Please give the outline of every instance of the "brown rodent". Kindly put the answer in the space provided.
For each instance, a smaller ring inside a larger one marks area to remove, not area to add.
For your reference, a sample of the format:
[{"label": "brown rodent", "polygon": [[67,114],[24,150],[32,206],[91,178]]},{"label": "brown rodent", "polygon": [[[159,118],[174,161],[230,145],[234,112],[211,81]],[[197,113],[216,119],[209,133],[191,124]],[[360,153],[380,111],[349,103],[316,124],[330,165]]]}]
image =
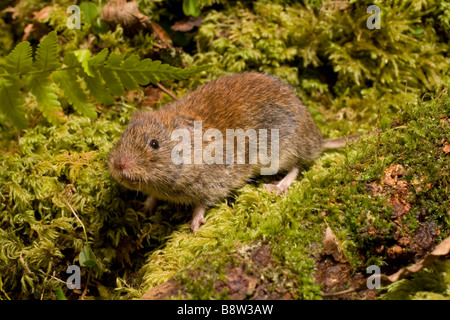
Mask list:
[{"label": "brown rodent", "polygon": [[[110,170],[114,178],[128,188],[140,191],[150,196],[146,203],[146,210],[151,211],[156,204],[157,199],[194,206],[194,211],[191,228],[194,233],[205,220],[203,216],[205,209],[216,204],[233,190],[243,185],[269,167],[266,159],[264,165],[258,149],[263,147],[260,138],[267,137],[267,155],[274,158],[276,171],[270,174],[289,172],[279,183],[264,185],[270,190],[275,190],[279,193],[286,193],[289,186],[295,179],[303,166],[312,162],[320,155],[324,148],[337,148],[345,145],[345,139],[324,140],[307,109],[289,86],[274,77],[254,72],[247,72],[240,74],[222,77],[203,85],[182,98],[167,105],[154,112],[136,112],[121,137],[117,145],[111,152],[109,162]],[[238,139],[226,139],[227,129],[241,134],[243,130],[249,135],[245,141],[245,149],[239,148]],[[234,154],[227,158],[226,143],[236,141],[236,149]],[[189,155],[189,148],[177,153],[179,159],[184,155],[186,162],[175,161],[173,150],[181,151],[180,145],[192,147]],[[178,129],[187,134],[174,141],[173,134]],[[216,157],[214,163],[198,160],[197,155],[203,155],[204,159]],[[213,141],[221,142],[218,133],[222,133],[224,140],[222,146],[212,145]],[[238,154],[245,157],[244,164],[238,162]],[[205,133],[216,133],[213,139],[209,139]],[[253,161],[255,153],[250,154],[251,149],[258,154],[257,161]],[[251,133],[256,134],[257,140],[250,140]],[[278,141],[278,160],[275,156]],[[250,141],[258,143],[250,145]]]}]

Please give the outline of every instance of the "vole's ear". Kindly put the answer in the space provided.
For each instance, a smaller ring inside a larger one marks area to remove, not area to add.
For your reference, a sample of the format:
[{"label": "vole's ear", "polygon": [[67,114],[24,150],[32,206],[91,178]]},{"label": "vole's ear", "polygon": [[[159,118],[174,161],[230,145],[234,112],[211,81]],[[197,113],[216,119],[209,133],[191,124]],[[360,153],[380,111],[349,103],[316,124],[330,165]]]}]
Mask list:
[{"label": "vole's ear", "polygon": [[187,129],[193,136],[194,128],[194,124],[195,120],[193,119],[182,116],[178,116],[175,120],[175,129]]},{"label": "vole's ear", "polygon": [[182,139],[186,139],[190,138],[190,141],[193,141],[194,137],[194,124],[195,120],[193,119],[182,116],[177,116],[174,120],[174,129],[173,133],[176,133],[176,136],[180,136],[185,137]]}]

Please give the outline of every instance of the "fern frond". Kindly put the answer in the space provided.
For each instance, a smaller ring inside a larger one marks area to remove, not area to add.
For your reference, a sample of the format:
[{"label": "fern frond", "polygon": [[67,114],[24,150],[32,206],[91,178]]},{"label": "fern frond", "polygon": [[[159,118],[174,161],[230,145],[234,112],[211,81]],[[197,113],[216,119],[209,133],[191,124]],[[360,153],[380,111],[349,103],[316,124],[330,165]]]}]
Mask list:
[{"label": "fern frond", "polygon": [[72,52],[73,55],[75,56],[82,67],[85,73],[92,77],[93,75],[90,67],[89,66],[89,61],[91,56],[91,52],[87,49],[80,49],[82,50],[77,50]]},{"label": "fern frond", "polygon": [[63,114],[60,102],[58,99],[56,92],[56,88],[51,85],[52,82],[50,78],[51,72],[61,67],[58,56],[58,42],[56,32],[50,32],[39,44],[36,53],[35,68],[46,72],[31,75],[28,80],[28,84],[40,107],[44,116],[50,123],[55,124],[59,123],[64,118],[60,116]]},{"label": "fern frond", "polygon": [[139,61],[138,57],[133,55],[128,58],[121,64],[116,62],[124,60],[122,59],[115,58],[116,64],[112,66],[118,68],[118,72],[125,72],[141,85],[146,85],[150,83],[156,84],[163,80],[172,81],[185,79],[192,75],[207,69],[211,66],[203,66],[187,69],[176,68],[167,64],[162,64],[161,61],[153,61],[150,59],[146,59]]},{"label": "fern frond", "polygon": [[122,96],[125,92],[123,85],[120,79],[115,71],[110,68],[104,67],[100,67],[99,70],[102,76],[105,81],[106,85],[110,90],[112,93],[113,91],[116,96]]},{"label": "fern frond", "polygon": [[[112,53],[108,62],[107,66],[111,67],[118,76],[124,87],[128,90],[135,90],[139,88],[139,84],[135,81],[135,77],[129,72],[129,62],[130,58],[134,58],[136,56],[132,56],[124,60],[123,65],[121,65],[124,59],[123,55],[119,56]],[[139,62],[139,59],[136,60]]]},{"label": "fern frond", "polygon": [[205,70],[209,68],[209,65],[201,66],[196,67],[187,69],[182,69],[171,66],[167,64],[162,64],[161,61],[153,61],[150,59],[145,59],[140,62],[138,67],[145,72],[148,76],[151,83],[156,84],[163,80],[171,80],[169,81],[186,79],[195,74]]},{"label": "fern frond", "polygon": [[100,66],[104,65],[105,62],[107,57],[108,57],[108,50],[109,49],[105,48],[101,51],[95,56],[89,59],[89,66],[97,67]]},{"label": "fern frond", "polygon": [[27,126],[27,121],[25,115],[24,103],[24,99],[20,91],[20,84],[18,76],[9,76],[7,77],[0,77],[0,108],[3,113],[8,117],[17,128],[21,129],[25,129]]},{"label": "fern frond", "polygon": [[41,70],[54,70],[59,69],[61,65],[58,58],[58,41],[56,31],[52,31],[40,42],[36,51],[36,58],[35,65],[36,69]]},{"label": "fern frond", "polygon": [[115,103],[115,99],[113,97],[111,93],[106,87],[104,82],[98,70],[91,70],[93,77],[86,74],[82,74],[82,77],[86,84],[86,86],[94,99],[100,103],[106,105],[110,105]]},{"label": "fern frond", "polygon": [[52,82],[50,78],[50,72],[43,73],[33,74],[28,78],[28,85],[30,88],[32,93],[36,98],[38,104],[41,109],[44,116],[49,122],[53,124],[57,124],[61,122],[63,113],[60,102],[58,99],[56,92],[56,88],[52,86]]},{"label": "fern frond", "polygon": [[138,56],[134,55],[132,55],[125,60],[123,64],[123,68],[127,70],[127,74],[128,72],[135,80],[139,85],[145,85],[149,83],[149,79],[139,70],[140,67],[142,62],[140,62]]},{"label": "fern frond", "polygon": [[58,83],[61,89],[63,89],[65,95],[73,106],[76,111],[82,115],[89,117],[90,119],[94,119],[98,116],[94,108],[94,107],[81,87],[74,68],[69,70],[59,70],[54,72],[53,76],[54,80]]},{"label": "fern frond", "polygon": [[[140,86],[148,85],[149,83],[156,84],[163,80],[172,81],[185,79],[210,67],[209,65],[186,69],[177,68],[166,64],[162,64],[161,61],[153,61],[150,59],[139,60],[139,56],[133,55],[125,59],[125,55],[118,55],[112,52],[106,64],[102,64],[100,59],[95,61],[97,64],[91,63],[91,66],[99,69],[107,86],[117,95],[123,95],[124,91],[124,87],[129,90],[134,90]],[[103,53],[102,60],[105,54]]]},{"label": "fern frond", "polygon": [[29,72],[33,69],[32,64],[33,64],[32,57],[32,49],[30,43],[27,41],[25,41],[20,43],[15,47],[11,53],[9,53],[6,59],[6,63],[5,67],[6,71],[10,74],[23,74]]},{"label": "fern frond", "polygon": [[[64,120],[63,111],[57,93],[58,86],[62,89],[65,96],[77,112],[92,119],[96,118],[97,114],[91,99],[105,105],[109,105],[115,102],[114,96],[123,96],[126,90],[135,90],[150,83],[155,84],[163,80],[170,81],[184,79],[209,67],[205,66],[188,69],[182,69],[148,59],[140,60],[136,54],[128,57],[123,54],[109,53],[107,49],[103,49],[100,53],[93,57],[88,49],[75,50],[65,55],[63,63],[59,62],[58,49],[58,40],[56,31],[51,31],[38,45],[33,63],[32,48],[29,42],[22,42],[17,45],[6,58],[6,63],[0,74],[0,98],[2,103],[0,109],[18,128],[26,128],[26,120],[24,106],[25,100],[20,90],[29,91],[36,97],[38,105],[44,116],[50,123],[57,124]],[[26,86],[22,86],[22,76],[27,77]]]}]

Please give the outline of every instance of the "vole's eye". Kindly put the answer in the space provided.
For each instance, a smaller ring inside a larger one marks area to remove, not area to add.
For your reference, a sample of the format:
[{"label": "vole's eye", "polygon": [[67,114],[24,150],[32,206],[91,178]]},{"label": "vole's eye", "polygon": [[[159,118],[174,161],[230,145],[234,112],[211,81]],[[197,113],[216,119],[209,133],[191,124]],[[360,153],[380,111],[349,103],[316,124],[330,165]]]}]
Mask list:
[{"label": "vole's eye", "polygon": [[151,140],[149,144],[153,149],[157,149],[159,148],[159,144],[157,140],[153,139],[154,140]]}]

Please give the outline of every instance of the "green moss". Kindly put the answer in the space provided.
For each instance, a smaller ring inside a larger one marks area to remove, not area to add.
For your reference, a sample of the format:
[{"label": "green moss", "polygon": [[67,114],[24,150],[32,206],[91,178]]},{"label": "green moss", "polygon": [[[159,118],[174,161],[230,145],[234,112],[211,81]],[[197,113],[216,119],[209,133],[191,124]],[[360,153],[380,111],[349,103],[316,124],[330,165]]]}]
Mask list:
[{"label": "green moss", "polygon": [[[313,113],[316,120],[323,125],[325,135],[330,136],[355,133],[356,126],[362,131],[369,131],[381,115],[390,115],[399,111],[398,106],[417,94],[435,90],[440,86],[449,84],[448,40],[442,28],[445,24],[447,6],[438,1],[426,1],[417,6],[413,2],[400,6],[394,1],[384,1],[378,4],[382,10],[382,30],[370,30],[365,26],[368,15],[365,10],[373,2],[361,1],[340,6],[324,0],[319,10],[315,5],[309,7],[297,2],[292,4],[264,1],[241,3],[222,11],[211,10],[206,16],[197,36],[199,51],[193,58],[198,64],[213,63],[217,69],[211,73],[210,79],[220,75],[250,70],[264,72],[275,75],[294,86],[296,91]],[[419,35],[415,32],[420,28],[425,31]]]},{"label": "green moss", "polygon": [[[191,54],[168,50],[164,59],[177,61],[181,55],[186,65],[216,64],[209,72],[172,85],[171,89],[181,95],[207,81],[227,73],[251,70],[274,74],[291,84],[309,108],[325,137],[382,129],[339,151],[326,153],[293,184],[287,196],[276,197],[265,190],[258,179],[238,190],[229,198],[207,212],[207,221],[194,236],[188,226],[190,208],[182,208],[180,213],[173,205],[163,204],[151,218],[141,212],[144,195],[122,188],[112,179],[106,165],[107,155],[128,122],[134,106],[122,105],[103,109],[96,122],[68,113],[67,123],[54,126],[37,117],[31,117],[36,124],[21,134],[0,119],[0,299],[55,299],[54,290],[67,278],[66,265],[79,264],[78,256],[87,240],[95,255],[103,275],[82,267],[82,282],[88,298],[109,299],[139,298],[146,290],[173,277],[183,288],[185,297],[195,299],[230,298],[230,291],[216,289],[217,281],[225,282],[230,268],[246,266],[243,270],[250,275],[261,274],[272,293],[281,288],[297,299],[321,299],[320,285],[315,282],[315,258],[322,249],[323,233],[329,225],[337,237],[354,272],[362,272],[368,265],[375,264],[389,272],[412,262],[434,244],[449,234],[449,154],[443,151],[449,140],[450,98],[441,88],[449,85],[448,31],[448,3],[440,1],[425,1],[400,5],[392,1],[383,2],[382,30],[369,31],[365,27],[367,2],[348,3],[341,9],[326,1],[256,1],[203,8],[205,19],[195,38],[198,50]],[[124,49],[143,55],[154,48],[154,37],[141,33],[129,38],[119,29],[98,35],[93,45],[105,45],[118,50]],[[449,297],[443,286],[425,287],[421,281],[412,289],[399,283],[404,298]],[[256,272],[248,258],[253,247],[262,244],[269,246],[273,264]],[[397,257],[389,251],[401,240],[412,243],[425,231],[430,231],[430,240],[421,252],[403,243],[403,254]],[[77,34],[61,31],[68,42],[60,50],[79,46],[91,32],[87,26]],[[64,17],[55,15],[47,23],[54,28],[63,27]],[[394,166],[401,166],[404,172],[391,177],[394,182],[385,181]],[[77,299],[80,295],[62,286],[63,293],[70,299]],[[69,206],[76,211],[87,231],[88,240]],[[171,15],[158,4],[160,10],[153,16]],[[433,283],[441,280],[433,270]]]},{"label": "green moss", "polygon": [[[89,241],[97,257],[101,270],[110,274],[103,278],[104,284],[113,287],[117,273],[111,278],[111,270],[120,270],[114,266],[132,266],[131,258],[143,260],[142,247],[153,248],[160,244],[162,234],[171,228],[163,227],[150,236],[138,238],[133,235],[148,233],[152,225],[149,219],[136,211],[140,206],[141,197],[118,186],[107,170],[107,154],[119,137],[134,108],[122,106],[110,110],[94,123],[86,118],[70,115],[66,123],[57,127],[42,123],[27,132],[20,140],[19,151],[3,154],[0,161],[1,229],[0,241],[1,245],[0,257],[3,288],[10,297],[20,298],[35,297],[51,298],[58,283],[57,279],[67,279],[66,268],[69,264],[78,264],[78,256],[85,241]],[[77,212],[87,230],[88,240],[84,237],[81,227],[72,213],[67,203]],[[91,271],[84,267],[81,273],[85,281]]]}]

